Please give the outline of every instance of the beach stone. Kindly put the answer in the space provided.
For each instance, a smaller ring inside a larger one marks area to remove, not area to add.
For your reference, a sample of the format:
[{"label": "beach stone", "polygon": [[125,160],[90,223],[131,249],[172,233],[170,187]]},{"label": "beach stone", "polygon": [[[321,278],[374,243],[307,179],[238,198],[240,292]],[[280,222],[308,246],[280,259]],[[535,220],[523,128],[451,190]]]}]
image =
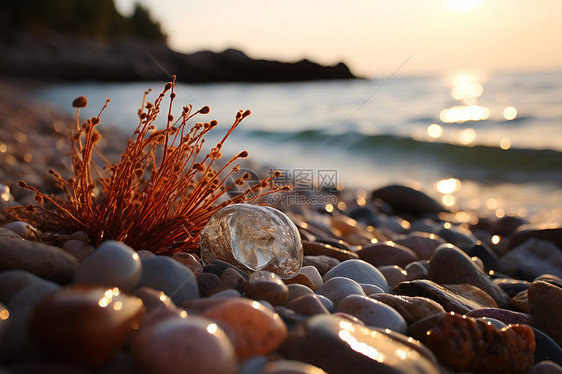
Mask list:
[{"label": "beach stone", "polygon": [[473,261],[463,251],[451,244],[444,244],[437,248],[431,258],[429,265],[429,278],[435,282],[442,284],[461,284],[466,283],[471,284],[481,289],[491,296],[500,307],[504,307],[508,305],[509,299],[502,289],[491,280],[489,276],[476,267]]},{"label": "beach stone", "polygon": [[10,327],[12,320],[10,317],[10,312],[4,304],[0,302],[0,360],[5,359],[10,348],[9,346],[10,336]]},{"label": "beach stone", "polygon": [[10,313],[10,338],[7,343],[9,347],[5,353],[8,356],[26,356],[29,354],[33,354],[31,345],[28,334],[28,329],[30,318],[37,304],[50,294],[59,290],[61,286],[51,281],[44,280],[37,282],[33,282],[22,287],[15,293],[10,298],[6,305]]},{"label": "beach stone", "polygon": [[312,266],[316,268],[321,275],[325,275],[330,269],[338,265],[340,261],[332,257],[326,256],[325,255],[309,256],[305,255],[303,259],[303,266]]},{"label": "beach stone", "polygon": [[496,302],[485,292],[479,288],[470,284],[447,284],[445,287],[459,295],[472,300],[486,307],[496,308],[497,306]]},{"label": "beach stone", "polygon": [[443,307],[448,312],[453,312],[463,314],[475,309],[481,309],[488,306],[487,305],[483,305],[471,299],[461,295],[446,287],[438,284],[429,280],[416,280],[399,283],[394,289],[395,294],[407,296],[421,296],[435,301]]},{"label": "beach stone", "polygon": [[558,248],[562,248],[562,228],[558,225],[540,225],[528,224],[520,226],[516,232],[511,237],[508,244],[508,249],[514,248],[518,246],[531,238],[549,241],[555,244]]},{"label": "beach stone", "polygon": [[223,289],[221,285],[221,280],[216,274],[212,273],[206,272],[202,273],[196,278],[197,280],[199,292],[201,297],[206,297],[211,295],[214,293],[219,291]]},{"label": "beach stone", "polygon": [[8,270],[0,272],[0,302],[7,303],[11,297],[21,289],[29,284],[46,282],[46,280],[36,275],[26,271],[20,270]]},{"label": "beach stone", "polygon": [[154,253],[147,250],[140,250],[136,252],[141,260],[154,257],[158,256]]},{"label": "beach stone", "polygon": [[199,290],[197,280],[193,273],[187,267],[168,257],[162,256],[157,256],[142,260],[142,273],[140,281],[138,285],[140,287],[144,286],[156,289],[162,291],[171,298],[176,305],[181,305],[190,300],[199,298]]},{"label": "beach stone", "polygon": [[415,231],[410,233],[406,237],[394,240],[395,243],[406,247],[413,251],[420,259],[424,259],[428,260],[431,256],[436,248],[440,245],[447,242],[435,234],[428,232]]},{"label": "beach stone", "polygon": [[431,324],[429,328],[409,329],[413,337],[418,339],[429,348],[446,367],[454,371],[463,372],[494,373],[526,373],[532,366],[534,362],[533,354],[535,350],[535,342],[533,330],[528,325],[513,325],[499,330],[487,322],[453,313],[430,317]]},{"label": "beach stone", "polygon": [[559,287],[562,287],[562,278],[552,274],[546,274],[546,273],[540,275],[532,281],[544,281],[552,284]]},{"label": "beach stone", "polygon": [[395,243],[391,241],[379,242],[365,246],[357,252],[359,258],[377,267],[387,265],[397,265],[404,268],[406,265],[419,259],[417,255],[413,251],[406,247]]},{"label": "beach stone", "polygon": [[203,266],[198,258],[194,254],[186,252],[176,252],[170,257],[190,269],[197,278],[203,271]]},{"label": "beach stone", "polygon": [[411,263],[406,266],[404,270],[406,271],[407,280],[424,279],[428,279],[429,275],[429,260],[422,260],[416,261]]},{"label": "beach stone", "polygon": [[392,206],[396,211],[414,215],[422,215],[432,213],[446,212],[446,210],[441,204],[423,192],[407,186],[399,185],[390,185],[374,190],[371,194],[373,200],[378,199],[382,200]]},{"label": "beach stone", "polygon": [[32,240],[37,240],[41,237],[41,233],[39,229],[28,223],[23,221],[15,221],[8,223],[3,226],[5,229],[10,230],[17,234],[25,239]]},{"label": "beach stone", "polygon": [[532,320],[531,319],[531,315],[505,309],[495,308],[484,308],[470,311],[464,315],[475,318],[480,318],[484,317],[496,319],[508,325],[511,324],[525,324],[530,325]]},{"label": "beach stone", "polygon": [[312,280],[307,276],[299,272],[299,273],[292,278],[284,280],[286,284],[299,284],[311,289],[311,290],[316,289],[316,286]]},{"label": "beach stone", "polygon": [[472,247],[465,251],[466,254],[471,257],[476,257],[482,260],[484,267],[484,271],[487,273],[491,271],[500,271],[500,261],[497,255],[489,248],[485,244],[480,243]]},{"label": "beach stone", "polygon": [[227,262],[245,270],[256,271],[263,270],[275,273],[282,278],[291,278],[301,269],[303,258],[303,245],[297,227],[284,213],[271,207],[248,204],[231,204],[221,209],[214,214],[203,229],[200,236],[201,257],[204,264],[209,264],[218,259]]},{"label": "beach stone", "polygon": [[396,295],[383,293],[384,294],[379,294],[369,295],[369,297],[390,306],[400,314],[405,320],[409,324],[413,323],[424,318],[445,312],[442,306],[433,300],[424,297]]},{"label": "beach stone", "polygon": [[528,301],[530,310],[533,317],[534,326],[546,333],[556,341],[558,345],[562,346],[562,288],[547,282],[541,281],[534,281],[528,289]]},{"label": "beach stone", "polygon": [[273,305],[283,305],[288,298],[289,294],[288,287],[278,275],[268,271],[255,271],[250,277],[245,287],[245,292],[248,297],[257,300],[265,300],[269,302]]},{"label": "beach stone", "polygon": [[407,272],[398,265],[386,265],[377,267],[387,281],[389,288],[392,289],[399,283],[407,280]]},{"label": "beach stone", "polygon": [[535,336],[536,347],[534,357],[536,363],[547,360],[551,360],[559,365],[562,365],[562,348],[550,337],[548,335],[532,326],[533,331]]},{"label": "beach stone", "polygon": [[349,278],[343,277],[333,277],[328,280],[321,286],[316,290],[317,294],[327,297],[329,299],[337,306],[339,302],[349,295],[359,295],[366,296],[364,291],[360,284],[353,280]]},{"label": "beach stone", "polygon": [[238,290],[234,289],[224,289],[220,291],[213,294],[208,297],[210,298],[226,298],[241,297],[241,293]]},{"label": "beach stone", "polygon": [[323,284],[323,281],[322,276],[316,267],[308,265],[309,266],[303,266],[299,272],[299,273],[307,276],[312,282],[314,286],[310,288],[314,290]]},{"label": "beach stone", "polygon": [[0,238],[8,238],[21,240],[25,239],[22,236],[13,231],[0,226]]},{"label": "beach stone", "polygon": [[286,303],[286,306],[291,309],[298,313],[305,315],[310,316],[318,314],[329,314],[330,312],[326,307],[320,298],[316,294],[312,293],[313,294],[306,294],[299,297],[293,299]]},{"label": "beach stone", "polygon": [[509,297],[513,297],[522,291],[526,291],[530,286],[531,282],[523,280],[516,279],[502,278],[494,279],[494,281]]},{"label": "beach stone", "polygon": [[350,295],[341,300],[337,305],[337,311],[355,316],[367,326],[372,327],[386,328],[401,333],[406,333],[407,324],[405,320],[398,312],[388,305],[366,296],[358,295]]},{"label": "beach stone", "polygon": [[276,360],[267,362],[259,374],[328,374],[323,370],[310,364],[299,361],[289,360]]},{"label": "beach stone", "polygon": [[41,243],[31,241],[0,237],[0,271],[17,269],[27,271],[49,280],[59,283],[67,283],[72,281],[75,272],[79,264],[77,259],[65,252],[60,248]]},{"label": "beach stone", "polygon": [[562,374],[562,366],[552,361],[541,361],[532,367],[527,373],[528,374]]},{"label": "beach stone", "polygon": [[206,373],[213,374],[233,374],[238,373],[238,365],[233,346],[225,332],[213,321],[197,316],[191,316],[186,318],[170,318],[141,331],[134,341],[131,348],[136,368],[142,373],[153,374]]},{"label": "beach stone", "polygon": [[[294,329],[282,348],[282,352],[286,358],[310,363],[332,374],[393,373],[412,373],[435,374],[440,373],[433,355],[422,345],[412,339],[408,343],[408,337],[395,333],[386,333],[382,330],[370,328],[333,315],[317,315],[308,319]],[[337,352],[337,354],[326,354],[332,352]]]},{"label": "beach stone", "polygon": [[339,248],[325,243],[307,241],[303,241],[303,250],[305,256],[326,256],[334,258],[340,261],[344,261],[350,259],[356,259],[360,257],[357,254],[348,250]]},{"label": "beach stone", "polygon": [[236,355],[239,360],[243,360],[255,356],[268,354],[272,352],[280,346],[287,336],[288,332],[286,325],[281,319],[278,314],[255,301],[245,298],[233,298],[226,301],[204,311],[203,316],[212,320],[218,321],[219,326],[225,325],[232,333],[236,337],[233,341]]},{"label": "beach stone", "polygon": [[288,296],[286,301],[284,302],[286,303],[296,298],[298,298],[304,295],[308,295],[310,294],[314,295],[314,291],[313,291],[308,287],[301,284],[290,284],[287,286],[288,290]]},{"label": "beach stone", "polygon": [[562,276],[562,250],[551,242],[535,238],[531,238],[512,249],[503,256],[500,261],[502,270],[505,273],[521,279],[531,281],[542,274],[547,273],[560,277]]},{"label": "beach stone", "polygon": [[383,291],[381,288],[374,285],[370,284],[361,283],[360,285],[367,296],[368,295],[382,293],[384,293],[384,289]]},{"label": "beach stone", "polygon": [[142,270],[141,265],[141,260],[136,252],[132,248],[125,244],[117,241],[105,241],[89,256],[82,261],[74,276],[74,282],[79,283],[96,285],[104,287],[117,287],[124,291],[129,292],[133,290],[139,282]]},{"label": "beach stone", "polygon": [[97,368],[108,362],[124,344],[133,331],[138,328],[143,316],[144,306],[141,300],[136,297],[127,295],[116,288],[112,288],[84,285],[72,285],[52,293],[42,300],[35,308],[29,323],[29,333],[31,338],[41,349],[52,357],[56,357],[82,365],[86,367]]},{"label": "beach stone", "polygon": [[206,272],[213,273],[221,277],[223,273],[226,269],[236,270],[246,281],[249,277],[249,271],[242,270],[233,265],[221,260],[216,260],[211,263],[204,265],[203,269],[205,273]]},{"label": "beach stone", "polygon": [[479,241],[470,231],[462,229],[457,226],[453,226],[449,225],[440,229],[436,234],[443,239],[448,243],[452,244],[457,247],[464,251],[469,249],[478,244]]},{"label": "beach stone", "polygon": [[80,263],[86,258],[91,255],[95,248],[91,245],[86,242],[79,240],[72,239],[65,242],[62,247],[64,251],[77,258]]},{"label": "beach stone", "polygon": [[141,327],[143,328],[148,324],[153,324],[165,319],[178,317],[183,318],[187,317],[187,312],[177,307],[165,293],[148,287],[139,287],[134,292],[134,296],[135,296],[142,300],[145,309],[142,320]]},{"label": "beach stone", "polygon": [[220,277],[221,281],[221,287],[228,289],[234,289],[240,292],[244,291],[246,283],[246,278],[243,277],[239,272],[232,268],[225,268]]},{"label": "beach stone", "polygon": [[531,312],[528,301],[528,291],[524,290],[514,296],[510,301],[510,306],[525,313],[530,314]]},{"label": "beach stone", "polygon": [[381,288],[386,292],[388,292],[389,288],[387,281],[379,270],[374,266],[365,261],[358,259],[353,259],[342,262],[333,268],[324,275],[324,280],[325,282],[335,277],[345,277],[353,280],[359,283],[363,283],[372,284]]}]

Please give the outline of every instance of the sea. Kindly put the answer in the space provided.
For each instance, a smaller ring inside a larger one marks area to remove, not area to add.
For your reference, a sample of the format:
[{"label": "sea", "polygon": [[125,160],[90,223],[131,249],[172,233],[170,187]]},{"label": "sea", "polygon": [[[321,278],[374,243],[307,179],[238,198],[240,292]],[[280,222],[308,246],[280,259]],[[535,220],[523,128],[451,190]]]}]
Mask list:
[{"label": "sea", "polygon": [[[215,143],[224,136],[238,111],[250,109],[251,113],[227,140],[223,153],[234,155],[247,149],[251,161],[262,166],[281,170],[296,187],[331,185],[355,191],[361,199],[372,190],[390,184],[404,184],[420,189],[450,208],[476,212],[481,216],[502,217],[506,215],[520,216],[531,222],[562,223],[562,72],[488,73],[465,71],[441,76],[411,77],[390,76],[367,79],[280,83],[251,83],[177,84],[174,114],[178,116],[184,105],[191,104],[196,109],[208,105],[212,111],[193,120],[199,122],[216,120],[220,123],[207,138],[207,145]],[[89,106],[80,112],[83,119],[97,115],[108,97],[112,101],[103,113],[101,126],[114,126],[132,134],[138,123],[138,112],[145,90],[152,89],[148,99],[152,102],[164,87],[165,81],[120,83],[84,82],[46,85],[35,92],[36,98],[71,114],[75,113],[70,103],[80,94],[88,98]],[[167,113],[163,113],[157,126],[164,126]]]}]

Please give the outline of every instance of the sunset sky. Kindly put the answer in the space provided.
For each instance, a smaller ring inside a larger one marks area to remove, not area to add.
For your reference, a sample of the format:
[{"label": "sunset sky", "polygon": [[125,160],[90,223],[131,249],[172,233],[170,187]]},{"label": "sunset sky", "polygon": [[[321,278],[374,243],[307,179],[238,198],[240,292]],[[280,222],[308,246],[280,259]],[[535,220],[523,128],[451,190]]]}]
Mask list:
[{"label": "sunset sky", "polygon": [[[240,49],[251,57],[294,61],[306,58],[324,64],[346,63],[357,76],[374,77],[391,74],[406,75],[441,74],[466,69],[485,71],[519,71],[562,70],[562,2],[558,0],[399,0],[392,1],[366,0],[247,0],[229,1],[219,0],[191,1],[169,0],[140,0],[163,26],[164,31],[169,35],[169,45],[176,50],[187,53],[206,49],[219,52],[227,48]],[[135,0],[116,0],[116,5],[123,14],[130,14]]]}]

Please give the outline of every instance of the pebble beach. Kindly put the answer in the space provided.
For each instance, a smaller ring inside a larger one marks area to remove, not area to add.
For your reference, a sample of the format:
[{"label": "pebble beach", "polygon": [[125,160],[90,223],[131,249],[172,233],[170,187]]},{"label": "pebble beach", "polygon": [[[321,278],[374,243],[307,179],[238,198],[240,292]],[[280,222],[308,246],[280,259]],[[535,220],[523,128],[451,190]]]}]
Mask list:
[{"label": "pebble beach", "polygon": [[[33,222],[13,221],[7,211],[0,211],[0,373],[238,373],[242,374],[395,373],[562,373],[562,226],[550,222],[530,223],[520,216],[484,217],[473,211],[451,211],[422,191],[403,185],[374,186],[365,196],[352,189],[281,192],[289,198],[263,199],[255,203],[272,207],[247,214],[245,206],[231,206],[234,212],[249,219],[237,225],[218,217],[203,231],[200,252],[177,252],[168,257],[110,240],[93,247],[87,232],[48,232],[34,226]],[[49,195],[60,192],[47,170],[51,167],[64,174],[70,148],[59,132],[75,119],[32,100],[26,92],[37,87],[27,82],[0,82],[0,209],[34,203],[33,194],[18,188],[19,179]],[[130,135],[119,130],[102,128],[101,152],[109,159],[117,161]]]}]

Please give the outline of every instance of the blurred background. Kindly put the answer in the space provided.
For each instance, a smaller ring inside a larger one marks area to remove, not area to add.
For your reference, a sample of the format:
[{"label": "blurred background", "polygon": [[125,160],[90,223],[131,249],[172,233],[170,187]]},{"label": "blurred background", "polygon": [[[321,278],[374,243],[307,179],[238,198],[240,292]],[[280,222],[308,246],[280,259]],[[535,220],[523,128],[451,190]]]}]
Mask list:
[{"label": "blurred background", "polygon": [[326,171],[336,171],[338,187],[354,188],[358,198],[373,189],[394,182],[418,187],[451,208],[467,209],[494,216],[517,215],[533,220],[562,222],[562,23],[558,20],[562,6],[558,0],[526,1],[512,0],[344,1],[215,1],[52,0],[12,2],[1,9],[0,75],[5,79],[32,81],[32,96],[72,115],[71,101],[79,95],[86,95],[91,103],[82,116],[96,115],[108,96],[112,101],[101,121],[130,133],[138,123],[136,113],[146,89],[153,88],[153,99],[173,74],[177,75],[177,113],[187,104],[211,106],[211,113],[204,120],[217,119],[221,125],[214,138],[221,138],[240,108],[253,111],[229,141],[227,152],[249,151],[252,162],[285,170],[290,177],[303,169],[317,178]]}]

